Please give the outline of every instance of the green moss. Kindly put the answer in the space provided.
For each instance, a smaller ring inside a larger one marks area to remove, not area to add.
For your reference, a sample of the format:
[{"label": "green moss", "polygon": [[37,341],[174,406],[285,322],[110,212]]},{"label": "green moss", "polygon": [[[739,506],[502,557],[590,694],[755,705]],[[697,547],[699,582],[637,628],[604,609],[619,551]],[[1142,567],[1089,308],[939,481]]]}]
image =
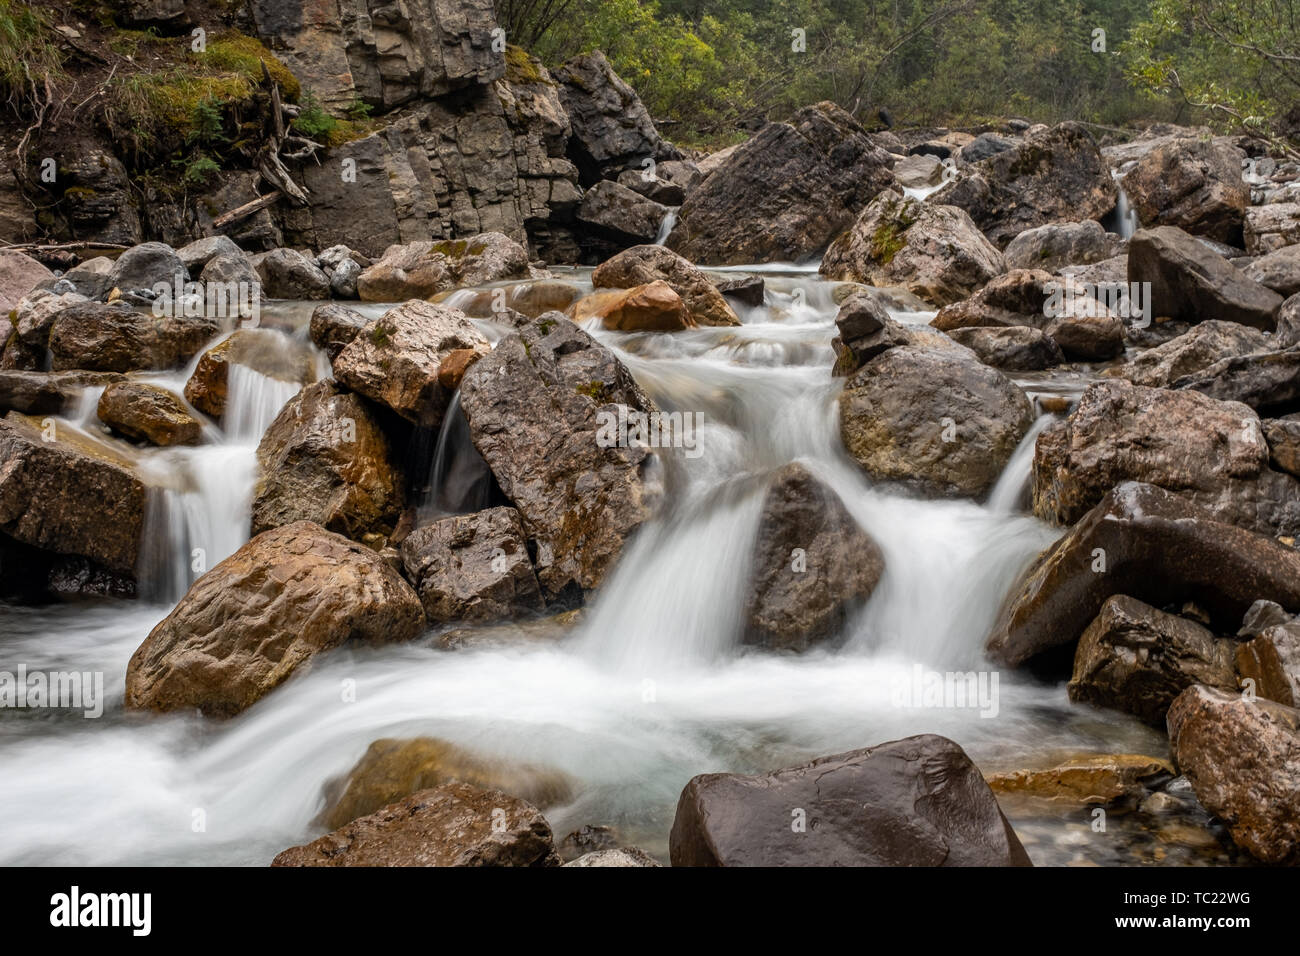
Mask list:
[{"label": "green moss", "polygon": [[469,249],[469,243],[465,240],[439,240],[434,243],[432,251],[446,256],[450,258],[463,258]]},{"label": "green moss", "polygon": [[296,102],[302,94],[301,84],[290,70],[266,47],[257,39],[232,30],[208,42],[206,52],[194,54],[196,61],[201,65],[214,71],[237,74],[257,84],[263,80],[262,64],[265,63],[272,78],[279,86],[287,99]]},{"label": "green moss", "polygon": [[539,323],[539,327],[543,336],[548,335],[555,326],[555,320],[544,319]]},{"label": "green moss", "polygon": [[369,336],[371,343],[380,348],[387,346],[391,340],[391,331],[381,323],[376,322],[370,332]]},{"label": "green moss", "polygon": [[513,45],[507,45],[505,53],[505,59],[506,69],[505,76],[508,82],[518,85],[537,84],[555,85],[542,71],[540,62],[530,57],[528,53],[521,48]]},{"label": "green moss", "polygon": [[575,390],[579,394],[583,395],[591,399],[598,404],[606,404],[607,388],[606,383],[596,380],[583,385],[577,386]]},{"label": "green moss", "polygon": [[64,198],[83,199],[88,199],[98,195],[94,189],[86,187],[70,187],[64,190]]}]

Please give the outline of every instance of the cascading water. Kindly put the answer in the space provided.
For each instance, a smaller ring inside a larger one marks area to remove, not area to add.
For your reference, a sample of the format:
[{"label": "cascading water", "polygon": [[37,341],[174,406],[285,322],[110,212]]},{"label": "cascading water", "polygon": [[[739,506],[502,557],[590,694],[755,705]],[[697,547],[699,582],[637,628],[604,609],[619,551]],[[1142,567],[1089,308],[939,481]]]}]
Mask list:
[{"label": "cascading water", "polygon": [[652,245],[660,246],[664,245],[676,224],[680,207],[669,207],[662,221]]},{"label": "cascading water", "polygon": [[[1024,765],[1029,755],[1089,751],[1161,752],[1162,736],[1122,715],[1068,706],[1063,689],[1004,672],[995,720],[971,710],[900,707],[895,692],[917,667],[970,669],[980,661],[982,641],[1015,576],[1058,534],[1016,508],[1027,479],[1033,436],[1020,447],[989,503],[915,500],[872,485],[844,452],[838,437],[836,400],[843,381],[829,377],[834,310],[832,288],[803,267],[766,266],[767,304],[741,311],[742,327],[628,335],[595,330],[663,409],[693,413],[693,448],[673,450],[664,511],[638,533],[574,630],[527,642],[441,650],[431,642],[333,651],[237,718],[218,723],[180,715],[142,719],[121,710],[125,662],[168,607],[124,603],[5,610],[6,652],[36,668],[102,668],[111,695],[107,713],[92,724],[64,714],[37,721],[1,715],[0,863],[219,863],[265,865],[278,850],[314,836],[325,783],[347,772],[376,738],[432,735],[490,755],[550,766],[579,782],[573,802],[543,809],[558,835],[589,822],[614,825],[625,840],[663,856],[677,796],[691,775],[712,770],[759,771],[924,731],[952,736],[986,769]],[[739,645],[749,557],[770,471],[796,459],[822,478],[881,547],[887,567],[875,593],[834,647],[795,656],[755,651]],[[246,534],[254,443],[284,392],[241,376],[231,378],[232,402],[247,401],[237,441],[160,454],[153,463],[175,483],[154,544],[189,576],[189,551],[197,539],[222,552]],[[1121,860],[1118,840],[1075,842],[1061,823],[1016,822],[1037,863]],[[434,450],[435,492],[449,492],[468,441],[453,413]],[[190,825],[199,809],[208,823],[201,834]],[[167,466],[167,455],[181,456],[192,467]],[[346,699],[338,690],[345,679],[356,691]]]}]

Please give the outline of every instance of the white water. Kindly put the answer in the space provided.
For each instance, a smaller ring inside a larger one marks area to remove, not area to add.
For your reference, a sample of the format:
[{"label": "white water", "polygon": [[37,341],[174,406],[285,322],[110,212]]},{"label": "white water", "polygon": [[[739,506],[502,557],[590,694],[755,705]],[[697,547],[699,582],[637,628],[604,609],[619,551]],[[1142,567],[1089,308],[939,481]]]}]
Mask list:
[{"label": "white water", "polygon": [[676,224],[680,207],[669,207],[660,225],[655,238],[652,244],[658,246],[664,245]]},{"label": "white water", "polygon": [[[25,609],[2,608],[5,659],[35,668],[103,669],[112,700],[98,722],[59,712],[0,712],[0,863],[220,863],[265,865],[279,849],[312,838],[325,782],[347,772],[373,739],[432,734],[483,752],[558,768],[580,783],[574,803],[545,810],[558,836],[585,823],[614,824],[627,840],[663,855],[677,795],[690,776],[711,770],[757,771],[921,732],[946,733],[988,768],[1025,765],[1033,756],[1080,750],[1163,752],[1160,737],[1125,717],[1068,706],[1062,689],[1003,672],[998,717],[984,720],[974,711],[899,708],[893,692],[915,664],[944,669],[976,667],[987,630],[1015,576],[1057,533],[1013,509],[1030,464],[1022,445],[990,504],[916,501],[871,485],[842,451],[835,426],[839,382],[829,377],[834,308],[827,282],[769,271],[768,305],[742,311],[743,327],[656,335],[600,334],[662,407],[703,414],[699,458],[672,457],[665,512],[637,535],[575,632],[526,645],[441,652],[428,641],[388,648],[346,648],[323,657],[241,716],[227,722],[123,713],[122,686],[128,657],[171,606],[118,602]],[[796,458],[831,486],[884,551],[887,569],[870,603],[846,629],[841,647],[796,657],[748,651],[737,644],[749,555],[766,475]],[[208,567],[246,535],[255,433],[281,398],[268,382],[232,375],[231,399],[241,435],[203,448],[159,453],[150,464],[176,484],[150,536],[186,578],[194,541],[209,542]],[[1064,862],[1080,854],[1053,835],[1029,849],[1038,862]],[[344,680],[356,681],[355,702],[339,693]],[[201,810],[206,829],[192,827]]]}]

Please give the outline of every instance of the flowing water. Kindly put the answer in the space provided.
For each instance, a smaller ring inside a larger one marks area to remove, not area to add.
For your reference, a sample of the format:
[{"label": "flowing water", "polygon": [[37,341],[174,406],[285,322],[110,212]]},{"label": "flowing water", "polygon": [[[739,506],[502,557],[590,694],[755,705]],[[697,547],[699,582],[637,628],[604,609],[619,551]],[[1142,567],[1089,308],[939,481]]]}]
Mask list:
[{"label": "flowing water", "polygon": [[[610,824],[627,840],[663,857],[677,797],[691,775],[711,771],[759,772],[924,731],[953,737],[986,771],[1034,765],[1079,752],[1167,753],[1164,737],[1119,714],[1069,705],[1062,685],[1002,671],[994,710],[900,706],[898,690],[922,672],[988,669],[980,650],[1000,603],[1021,570],[1059,534],[1024,513],[1033,434],[1022,444],[988,503],[915,500],[871,484],[845,455],[838,437],[836,403],[841,381],[830,378],[833,290],[806,265],[753,268],[768,281],[765,305],[739,309],[743,326],[662,334],[593,333],[615,350],[661,407],[700,415],[694,452],[671,451],[666,507],[629,544],[619,564],[572,631],[555,627],[541,639],[440,649],[433,635],[411,645],[380,648],[346,647],[325,657],[229,722],[124,712],[123,683],[128,657],[203,567],[210,567],[246,539],[258,436],[296,387],[242,370],[231,377],[228,432],[212,426],[200,448],[130,453],[152,487],[144,573],[148,599],[0,609],[5,666],[103,671],[110,701],[100,720],[56,710],[0,712],[0,863],[161,863],[265,865],[280,849],[318,836],[323,785],[348,771],[376,738],[433,735],[499,758],[552,767],[578,782],[573,802],[545,809],[558,837],[584,824]],[[739,640],[749,562],[766,476],[791,460],[802,461],[834,490],[883,550],[887,567],[875,594],[834,646],[797,657],[745,650]],[[1118,820],[1109,834],[1094,834],[1081,812],[1012,816],[1033,859],[1040,864],[1204,857],[1167,847],[1143,825]],[[432,447],[422,518],[481,506],[483,474],[457,409]],[[292,330],[283,343],[300,342],[308,306],[270,304],[265,311]],[[1076,372],[1024,380],[1029,391],[1076,392],[1082,383]],[[125,452],[94,426],[91,396],[66,422]],[[153,378],[180,391],[187,373]],[[932,312],[898,316],[925,323]]]}]

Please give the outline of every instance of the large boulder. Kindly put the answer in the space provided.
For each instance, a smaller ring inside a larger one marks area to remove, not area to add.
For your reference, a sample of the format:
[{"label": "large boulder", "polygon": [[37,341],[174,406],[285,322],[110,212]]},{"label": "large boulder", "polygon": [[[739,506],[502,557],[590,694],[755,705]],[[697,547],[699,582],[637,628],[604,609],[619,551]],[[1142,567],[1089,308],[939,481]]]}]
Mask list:
[{"label": "large boulder", "polygon": [[1194,392],[1135,386],[1123,381],[1106,381],[1090,385],[1068,419],[1053,425],[1038,437],[1034,461],[1034,512],[1042,519],[1060,524],[1073,524],[1122,481],[1148,482],[1181,494],[1222,520],[1269,534],[1300,534],[1300,486],[1293,477],[1271,469],[1268,448],[1256,413],[1241,403],[1216,401]]},{"label": "large boulder", "polygon": [[613,179],[624,167],[635,166],[639,172],[645,160],[674,160],[682,158],[679,150],[661,139],[647,110],[633,89],[616,74],[602,52],[595,51],[574,57],[554,72],[560,99],[571,123],[573,136],[568,149],[581,170],[583,184],[591,184],[603,179]]},{"label": "large boulder", "polygon": [[195,240],[176,250],[177,257],[186,268],[190,275],[199,275],[211,260],[222,255],[243,257],[244,253],[234,241],[225,235],[215,235]]},{"label": "large boulder", "polygon": [[354,340],[361,331],[374,320],[337,303],[328,303],[314,308],[309,324],[309,335],[313,344],[324,351],[332,362],[344,348]]},{"label": "large boulder", "polygon": [[1181,378],[1197,373],[1227,357],[1248,355],[1268,349],[1268,341],[1261,331],[1233,322],[1210,320],[1199,323],[1187,332],[1142,353],[1123,366],[1110,370],[1105,374],[1126,379],[1133,384],[1154,387],[1170,387]]},{"label": "large boulder", "polygon": [[1080,222],[1052,223],[1026,230],[1014,238],[1005,249],[1006,266],[1010,269],[1036,269],[1055,272],[1064,267],[1099,263],[1114,257],[1122,244],[1118,236],[1106,232],[1097,220],[1088,219]]},{"label": "large boulder", "polygon": [[1065,123],[1028,134],[1021,143],[971,165],[960,177],[929,198],[933,203],[958,206],[967,212],[975,223],[1000,249],[1025,230],[1061,220],[1101,219],[1115,207],[1119,193],[1107,165],[1091,135],[1079,124]]},{"label": "large boulder", "polygon": [[1121,183],[1141,223],[1148,227],[1171,226],[1233,246],[1241,245],[1243,223],[1251,192],[1241,176],[1245,153],[1221,139],[1181,138],[1162,143],[1146,153],[1122,179]]},{"label": "large boulder", "polygon": [[1057,366],[1065,362],[1065,356],[1057,342],[1043,330],[1025,326],[1011,327],[968,327],[955,329],[948,333],[953,340],[973,351],[983,363],[1004,371],[1037,371]]},{"label": "large boulder", "polygon": [[1166,613],[1128,596],[1117,595],[1108,599],[1080,639],[1075,656],[1073,673],[1067,689],[1071,701],[1091,703],[1132,713],[1151,725],[1163,727],[1169,706],[1182,691],[1195,683],[1230,690],[1236,690],[1235,641],[1216,638],[1211,631],[1192,620]]},{"label": "large boulder", "polygon": [[627,537],[650,517],[662,495],[662,477],[655,452],[642,443],[622,440],[628,436],[616,434],[619,417],[654,413],[658,411],[615,355],[563,316],[553,312],[523,324],[468,370],[461,384],[461,401],[473,442],[507,496],[519,510],[526,534],[537,543],[535,566],[548,603],[562,596],[574,599],[597,586],[615,562]]},{"label": "large boulder", "polygon": [[1174,387],[1181,390],[1191,390],[1220,401],[1244,403],[1261,414],[1280,416],[1300,411],[1300,348],[1293,346],[1279,351],[1261,351],[1224,357],[1209,366],[1175,380]]},{"label": "large boulder", "polygon": [[734,326],[740,324],[739,319],[720,291],[709,280],[705,274],[686,259],[664,246],[640,245],[623,251],[604,262],[592,272],[591,281],[594,288],[626,289],[660,280],[665,281],[684,301],[695,324],[705,326]]},{"label": "large boulder", "polygon": [[605,328],[625,332],[649,331],[656,332],[670,332],[696,327],[688,308],[675,290],[667,282],[656,280],[647,284],[625,289],[597,292],[574,303],[569,312],[575,322],[583,323],[590,319],[598,319]]},{"label": "large boulder", "polygon": [[1246,252],[1253,256],[1261,256],[1300,242],[1300,203],[1276,203],[1248,208],[1243,232]]},{"label": "large boulder", "polygon": [[755,540],[744,636],[745,642],[775,649],[801,651],[836,636],[849,616],[871,595],[884,569],[884,556],[872,538],[860,528],[837,495],[799,463],[780,468],[766,494]]},{"label": "large boulder", "polygon": [[1187,776],[1202,807],[1226,823],[1233,840],[1262,862],[1273,864],[1300,862],[1300,710],[1265,700],[1249,700],[1242,696],[1197,685],[1186,689],[1168,710],[1168,726],[1171,750],[1179,769]]},{"label": "large boulder", "polygon": [[275,857],[272,867],[326,866],[331,867],[358,866],[368,867],[419,866],[454,867],[539,867],[560,865],[549,824],[533,805],[498,790],[487,790],[456,781],[417,793],[352,822],[308,844],[287,849]]},{"label": "large boulder", "polygon": [[258,475],[252,508],[252,535],[298,521],[309,521],[357,541],[369,535],[388,536],[396,524],[404,503],[405,480],[391,445],[365,398],[340,389],[334,382],[322,381],[306,387],[290,400],[263,434],[257,450]]},{"label": "large boulder", "polygon": [[1254,689],[1258,696],[1293,707],[1300,706],[1300,624],[1293,620],[1263,628],[1261,633],[1249,640],[1241,642],[1236,648],[1236,666],[1243,686],[1248,679],[1254,681]]},{"label": "large boulder", "polygon": [[131,573],[138,555],[146,508],[146,488],[126,462],[110,458],[92,446],[81,447],[53,432],[55,440],[45,440],[51,435],[20,416],[10,413],[0,424],[0,532],[13,539],[50,552],[86,557],[115,572]]},{"label": "large boulder", "polygon": [[727,773],[704,774],[693,778],[681,793],[670,837],[670,855],[673,866],[1029,866],[1030,860],[979,771],[956,743],[936,735],[920,735],[815,760],[804,765],[753,776]]},{"label": "large boulder", "polygon": [[1054,276],[1045,271],[1016,269],[996,277],[971,297],[943,306],[930,324],[948,333],[959,329],[1028,327],[1044,331],[1067,358],[1084,361],[1098,361],[1112,358],[1124,352],[1124,323],[1112,310],[1109,304],[1093,297],[1094,290],[1071,278]]},{"label": "large boulder", "polygon": [[219,418],[225,414],[229,393],[230,367],[238,365],[275,380],[303,385],[314,379],[314,369],[309,355],[304,351],[283,347],[283,337],[270,329],[239,329],[202,354],[184,388],[184,398],[195,408],[208,415]]},{"label": "large boulder", "polygon": [[6,315],[16,308],[20,300],[40,284],[54,278],[53,273],[39,262],[20,252],[12,250],[0,250],[0,315]]},{"label": "large boulder", "polygon": [[116,432],[128,438],[158,446],[194,445],[200,442],[202,425],[189,411],[180,398],[162,387],[138,382],[119,382],[107,386],[102,393],[97,406],[97,417]]},{"label": "large boulder", "polygon": [[28,370],[0,370],[0,412],[15,411],[31,415],[59,414],[77,402],[87,387],[103,387],[126,380],[120,373],[69,371],[48,373]]},{"label": "large boulder", "polygon": [[863,211],[850,228],[833,241],[821,262],[820,273],[830,279],[862,282],[878,286],[905,286],[909,291],[934,304],[944,305],[967,297],[1006,269],[1004,257],[984,236],[962,209],[908,198],[890,188],[876,197]]},{"label": "large boulder", "polygon": [[152,630],[130,659],[126,679],[126,705],[130,708],[164,711],[197,709],[208,716],[231,716],[244,710],[289,678],[297,668],[321,653],[351,641],[378,644],[411,640],[422,632],[425,620],[417,595],[392,566],[371,550],[304,520],[259,534],[196,581],[170,614]]},{"label": "large boulder", "polygon": [[1140,230],[1130,239],[1128,267],[1129,282],[1150,282],[1150,305],[1154,316],[1193,322],[1214,319],[1235,322],[1266,331],[1274,329],[1282,297],[1247,277],[1238,269],[1199,240],[1173,225]]},{"label": "large boulder", "polygon": [[577,220],[601,236],[623,245],[645,243],[654,240],[669,211],[667,207],[646,197],[615,181],[601,180],[585,192],[577,214]]},{"label": "large boulder", "polygon": [[273,48],[305,88],[313,90],[327,106],[342,110],[360,100],[387,110],[417,98],[437,96],[491,82],[505,73],[505,60],[494,46],[497,25],[491,0],[464,0],[455,4],[417,0],[398,8],[378,7],[356,11],[336,3],[318,4],[302,0],[255,0],[248,6],[259,36]]},{"label": "large boulder", "polygon": [[967,350],[903,346],[889,349],[865,364],[847,380],[839,402],[840,432],[846,449],[873,480],[899,482],[926,495],[980,498],[992,488],[1033,421],[1033,409],[1024,393],[1001,373],[981,363]]},{"label": "large boulder", "polygon": [[460,622],[488,623],[538,612],[545,607],[527,546],[527,540],[516,509],[499,506],[471,514],[446,517],[413,531],[401,544],[401,554],[407,576],[419,594],[430,625]]},{"label": "large boulder", "polygon": [[357,280],[358,297],[363,301],[400,302],[409,299],[427,299],[439,292],[464,286],[475,286],[529,275],[528,252],[520,243],[501,233],[492,232],[454,240],[421,240],[389,247],[380,259],[361,272]]},{"label": "large boulder", "polygon": [[835,320],[839,335],[832,340],[832,347],[837,356],[832,371],[833,376],[840,377],[850,375],[871,359],[889,349],[904,345],[928,345],[926,331],[905,325],[890,316],[880,297],[867,290],[859,290],[851,293],[842,301]]},{"label": "large boulder", "polygon": [[163,242],[147,242],[128,249],[118,257],[109,276],[108,286],[125,292],[141,290],[152,290],[154,286],[161,283],[170,288],[174,286],[178,277],[182,283],[190,279],[189,272],[173,248]]},{"label": "large boulder", "polygon": [[988,653],[999,663],[1015,667],[1048,650],[1073,646],[1112,595],[1127,595],[1158,608],[1193,601],[1211,616],[1211,627],[1220,632],[1235,628],[1248,608],[1260,597],[1300,610],[1300,553],[1273,539],[1221,521],[1185,498],[1150,484],[1125,482],[1114,489],[1032,565],[1012,590],[986,645]]},{"label": "large boulder", "polygon": [[333,362],[334,376],[346,387],[389,408],[413,424],[429,427],[438,427],[451,400],[452,391],[439,383],[438,375],[441,364],[454,352],[464,349],[483,356],[491,351],[490,343],[458,309],[414,300],[390,310],[368,326],[337,354]]},{"label": "large boulder", "polygon": [[1300,292],[1300,243],[1278,249],[1252,261],[1242,271],[1246,277],[1287,298]]},{"label": "large boulder", "polygon": [[892,182],[891,159],[848,114],[829,102],[801,109],[788,123],[770,123],[728,156],[686,199],[666,245],[695,263],[715,265],[801,260],[815,255],[852,224],[865,205]]},{"label": "large boulder", "polygon": [[329,805],[323,816],[326,826],[338,828],[417,792],[456,782],[479,788],[504,791],[542,808],[570,801],[574,791],[573,781],[555,770],[493,758],[469,751],[438,738],[423,737],[410,739],[379,739],[370,744],[362,758],[339,784],[326,789],[342,790],[328,796]]},{"label": "large boulder", "polygon": [[261,280],[264,293],[271,298],[298,300],[328,299],[331,293],[330,280],[317,265],[297,250],[282,248],[271,251],[258,259],[256,270]]},{"label": "large boulder", "polygon": [[186,362],[221,331],[217,320],[205,318],[158,317],[119,305],[108,305],[87,302],[70,306],[58,312],[50,323],[48,345],[53,370],[78,369],[96,371],[123,372],[173,368]]}]

